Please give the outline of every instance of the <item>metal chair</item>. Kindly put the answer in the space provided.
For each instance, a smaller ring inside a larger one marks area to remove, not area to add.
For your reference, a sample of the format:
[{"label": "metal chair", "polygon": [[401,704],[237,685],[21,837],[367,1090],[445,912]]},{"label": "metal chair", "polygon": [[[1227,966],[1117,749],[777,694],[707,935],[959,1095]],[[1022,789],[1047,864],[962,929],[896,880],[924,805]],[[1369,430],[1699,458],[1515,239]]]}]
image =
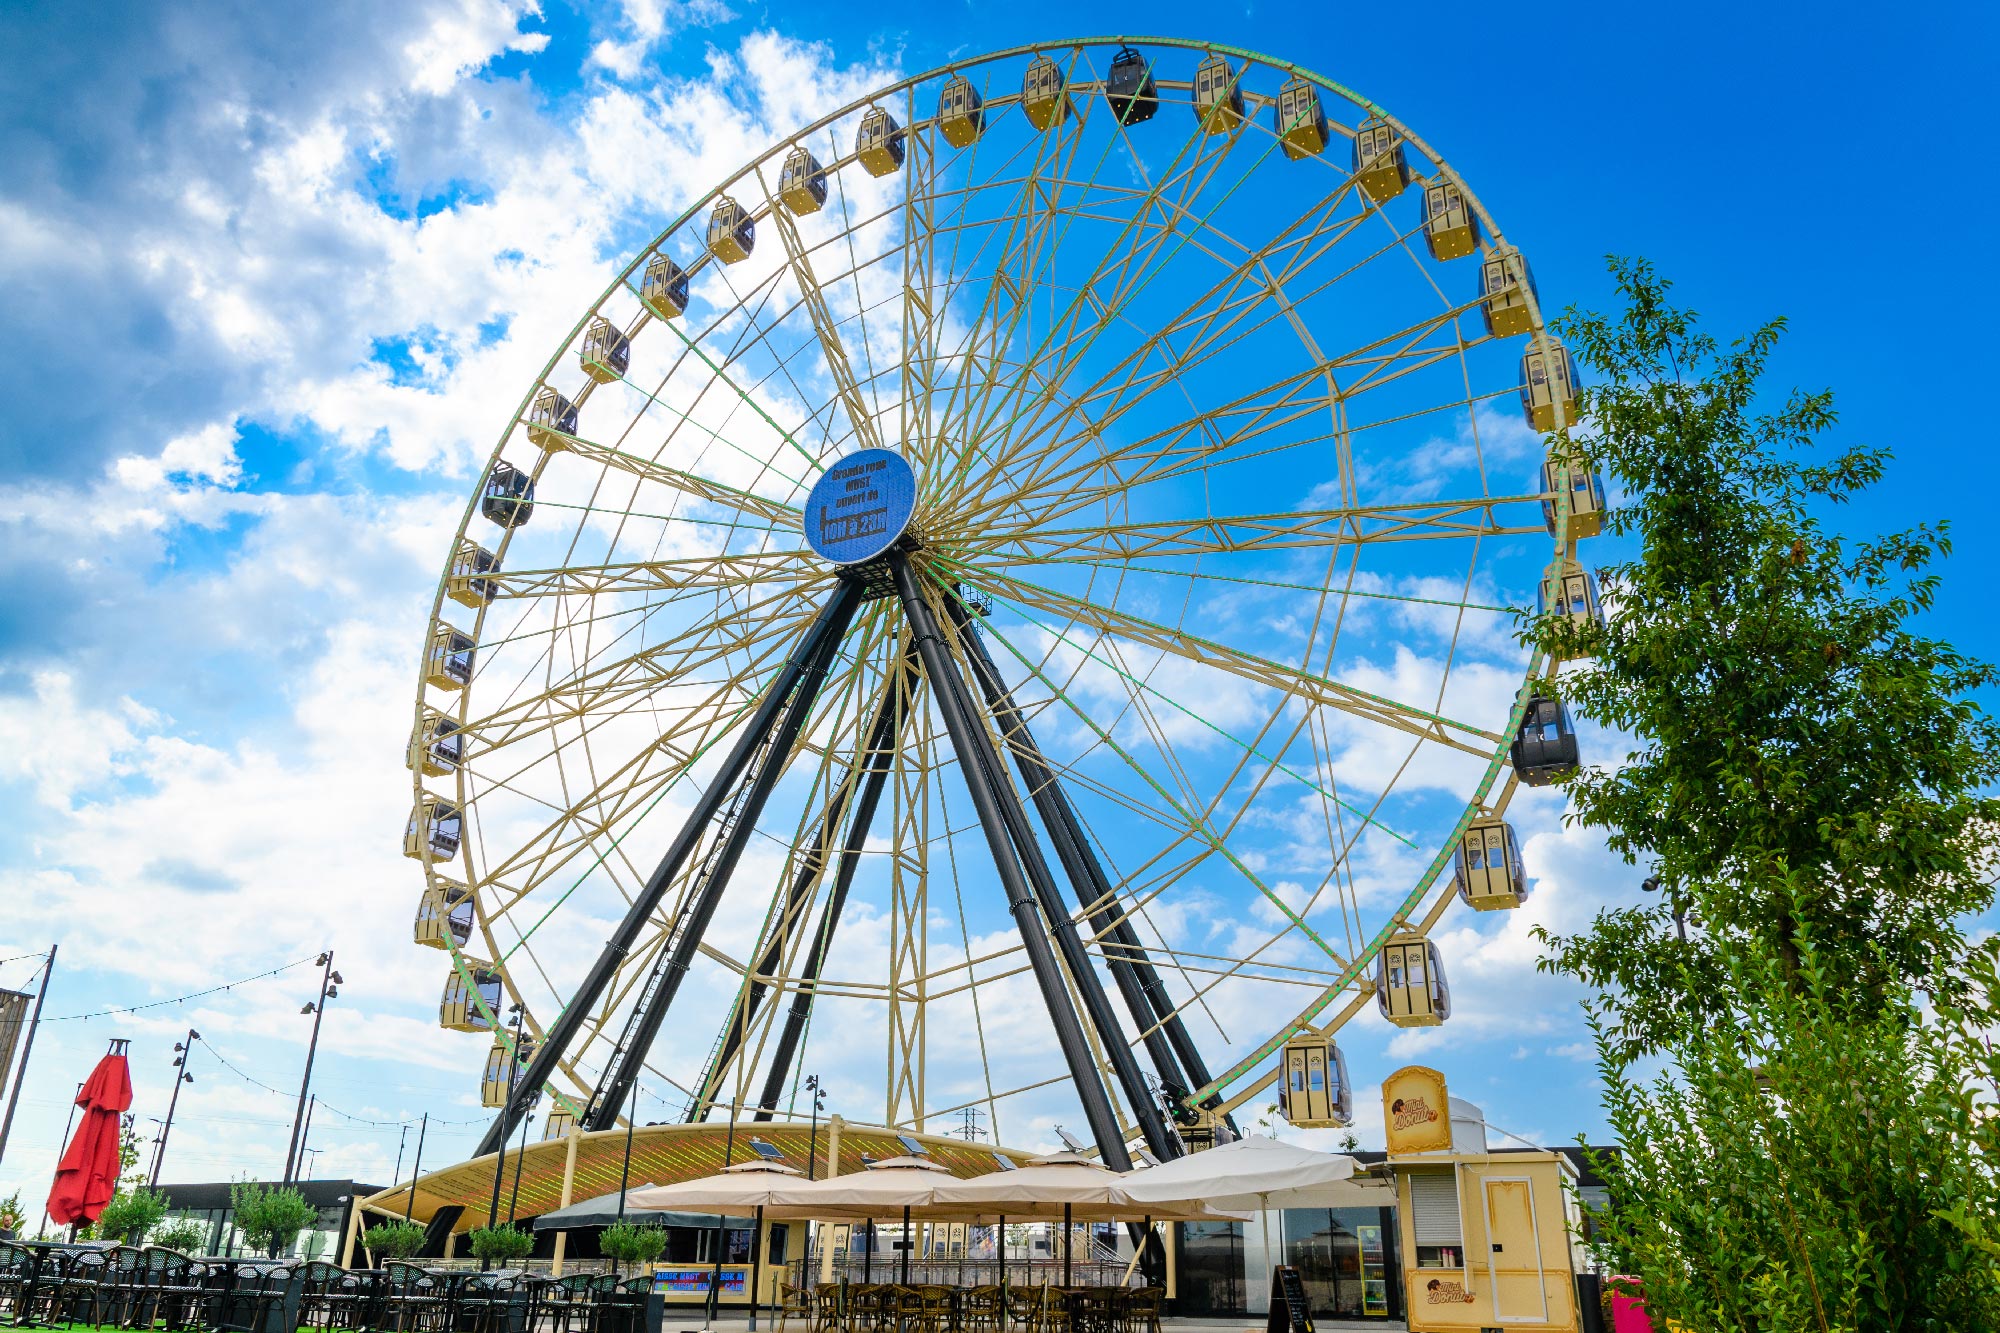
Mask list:
[{"label": "metal chair", "polygon": [[1004,1324],[1000,1288],[996,1285],[979,1285],[966,1291],[962,1299],[961,1321],[964,1333],[1001,1333]]},{"label": "metal chair", "polygon": [[144,1251],[145,1277],[132,1309],[133,1325],[149,1328],[161,1322],[170,1330],[184,1329],[202,1322],[204,1302],[209,1290],[207,1268],[188,1256],[164,1247],[149,1247]]},{"label": "metal chair", "polygon": [[431,1275],[417,1265],[391,1259],[384,1264],[383,1319],[395,1333],[416,1330],[420,1333],[445,1333],[450,1323],[450,1301]]},{"label": "metal chair", "polygon": [[24,1247],[0,1240],[0,1313],[7,1323],[31,1322],[34,1297],[40,1290],[40,1283],[32,1277],[37,1271],[37,1255]]},{"label": "metal chair", "polygon": [[572,1274],[539,1282],[534,1289],[530,1313],[530,1327],[536,1329],[546,1329],[546,1333],[573,1333],[574,1328],[587,1328],[589,1324],[593,1277],[588,1274]]},{"label": "metal chair", "polygon": [[305,1263],[299,1271],[302,1287],[298,1324],[300,1328],[319,1328],[334,1333],[349,1333],[364,1327],[363,1293],[361,1281],[342,1267],[329,1262],[316,1260]]},{"label": "metal chair", "polygon": [[495,1273],[484,1273],[471,1276],[460,1290],[450,1326],[458,1333],[508,1333],[511,1323],[511,1315],[520,1289],[517,1277]]},{"label": "metal chair", "polygon": [[1118,1333],[1161,1333],[1161,1314],[1163,1289],[1154,1285],[1123,1291],[1119,1307]]},{"label": "metal chair", "polygon": [[814,1316],[816,1303],[812,1291],[808,1288],[796,1286],[786,1281],[780,1281],[777,1285],[776,1299],[774,1308],[775,1320],[775,1333],[787,1333],[789,1322],[795,1318],[805,1323],[810,1331],[815,1325]]}]

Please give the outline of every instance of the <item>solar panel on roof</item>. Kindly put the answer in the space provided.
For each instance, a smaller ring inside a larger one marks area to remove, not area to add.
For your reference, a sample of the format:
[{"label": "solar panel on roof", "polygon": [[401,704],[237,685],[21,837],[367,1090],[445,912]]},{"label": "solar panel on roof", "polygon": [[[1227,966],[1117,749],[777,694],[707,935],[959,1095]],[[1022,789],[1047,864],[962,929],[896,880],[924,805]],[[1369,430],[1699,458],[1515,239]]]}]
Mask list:
[{"label": "solar panel on roof", "polygon": [[1008,1171],[1017,1169],[1017,1165],[1008,1157],[1001,1153],[995,1152],[991,1154],[1001,1170]]},{"label": "solar panel on roof", "polygon": [[928,1155],[928,1149],[918,1140],[912,1136],[906,1135],[897,1135],[898,1140],[911,1155]]},{"label": "solar panel on roof", "polygon": [[751,1147],[761,1157],[767,1160],[779,1161],[784,1159],[785,1154],[774,1145],[760,1139],[752,1138]]}]

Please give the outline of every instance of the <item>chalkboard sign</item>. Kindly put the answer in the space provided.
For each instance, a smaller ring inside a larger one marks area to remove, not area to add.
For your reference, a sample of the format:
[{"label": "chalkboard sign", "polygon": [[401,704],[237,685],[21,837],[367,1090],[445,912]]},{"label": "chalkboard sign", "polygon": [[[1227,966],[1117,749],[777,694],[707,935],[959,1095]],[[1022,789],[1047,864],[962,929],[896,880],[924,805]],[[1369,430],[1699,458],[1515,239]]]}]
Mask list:
[{"label": "chalkboard sign", "polygon": [[1314,1333],[1314,1327],[1307,1298],[1299,1272],[1295,1267],[1281,1265],[1273,1267],[1269,1312],[1267,1318],[1266,1333]]}]

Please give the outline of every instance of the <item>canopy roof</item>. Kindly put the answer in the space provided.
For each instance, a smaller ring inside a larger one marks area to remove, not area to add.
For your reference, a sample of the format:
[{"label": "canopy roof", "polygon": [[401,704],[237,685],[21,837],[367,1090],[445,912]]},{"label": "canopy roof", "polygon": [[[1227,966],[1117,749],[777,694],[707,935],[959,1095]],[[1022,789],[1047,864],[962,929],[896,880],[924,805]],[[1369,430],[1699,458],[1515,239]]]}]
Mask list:
[{"label": "canopy roof", "polygon": [[[742,1122],[736,1124],[732,1145],[729,1125],[723,1122],[642,1126],[633,1129],[630,1186],[664,1185],[716,1174],[726,1166],[763,1159],[762,1142],[786,1165],[805,1170],[814,1127],[808,1122]],[[400,1218],[409,1205],[415,1220],[428,1221],[443,1206],[464,1208],[454,1228],[461,1231],[484,1223],[494,1178],[495,1156],[491,1154],[428,1172],[415,1181],[380,1191],[360,1201],[365,1209]],[[863,1169],[863,1158],[879,1161],[910,1153],[905,1138],[922,1146],[928,1158],[960,1177],[1001,1170],[997,1152],[1016,1164],[1034,1159],[1035,1153],[944,1136],[841,1122],[839,1171],[849,1173]],[[518,1160],[521,1169],[517,1218],[538,1217],[562,1206],[565,1165],[571,1140],[565,1138],[529,1143],[522,1158],[510,1143],[505,1166],[510,1194]],[[576,1134],[576,1162],[570,1197],[572,1201],[609,1195],[616,1199],[626,1141],[625,1128]],[[832,1124],[824,1119],[818,1124],[812,1174],[827,1175]]]},{"label": "canopy roof", "polygon": [[[534,1231],[550,1231],[611,1225],[619,1216],[619,1194],[615,1191],[609,1194],[581,1201],[540,1216],[534,1223]],[[675,1226],[712,1227],[717,1219],[713,1214],[652,1209],[636,1203],[633,1198],[641,1191],[627,1192],[625,1215],[626,1219]],[[726,1216],[722,1224],[728,1229],[748,1229],[754,1224],[750,1217]]]}]

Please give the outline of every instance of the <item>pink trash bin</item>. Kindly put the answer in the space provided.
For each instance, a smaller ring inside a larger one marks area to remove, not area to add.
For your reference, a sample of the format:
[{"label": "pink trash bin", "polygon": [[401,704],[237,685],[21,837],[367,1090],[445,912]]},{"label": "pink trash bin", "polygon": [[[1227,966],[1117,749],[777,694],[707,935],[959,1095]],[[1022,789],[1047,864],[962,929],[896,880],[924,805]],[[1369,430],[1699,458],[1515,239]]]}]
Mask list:
[{"label": "pink trash bin", "polygon": [[1654,1333],[1654,1328],[1641,1295],[1634,1294],[1639,1286],[1633,1279],[1613,1277],[1606,1282],[1612,1291],[1611,1304],[1613,1315],[1612,1333]]}]

